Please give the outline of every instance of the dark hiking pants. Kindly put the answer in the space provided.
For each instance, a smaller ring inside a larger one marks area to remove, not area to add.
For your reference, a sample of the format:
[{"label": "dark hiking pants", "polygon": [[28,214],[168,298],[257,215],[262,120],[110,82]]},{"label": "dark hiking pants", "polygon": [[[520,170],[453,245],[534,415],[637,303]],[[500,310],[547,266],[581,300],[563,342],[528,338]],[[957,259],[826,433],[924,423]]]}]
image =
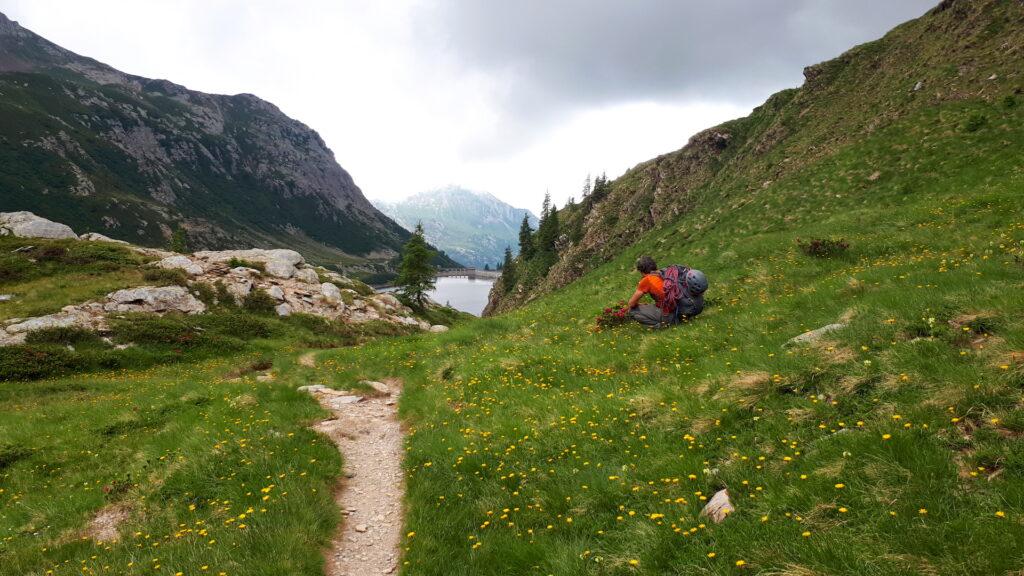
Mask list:
[{"label": "dark hiking pants", "polygon": [[664,314],[658,306],[651,304],[642,304],[630,310],[629,317],[645,326],[653,328],[661,328],[666,327],[675,323],[675,314]]}]

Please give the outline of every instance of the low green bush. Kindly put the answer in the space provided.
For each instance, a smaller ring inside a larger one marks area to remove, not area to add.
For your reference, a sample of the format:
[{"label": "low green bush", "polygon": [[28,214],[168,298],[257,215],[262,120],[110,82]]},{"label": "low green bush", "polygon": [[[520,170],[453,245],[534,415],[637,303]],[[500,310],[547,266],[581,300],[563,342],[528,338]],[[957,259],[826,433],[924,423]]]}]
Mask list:
[{"label": "low green bush", "polygon": [[173,269],[153,268],[143,271],[143,279],[147,282],[159,286],[164,286],[175,285],[188,287],[188,273],[180,269]]},{"label": "low green bush", "polygon": [[816,238],[812,238],[805,241],[801,239],[797,239],[797,245],[803,253],[809,256],[820,258],[830,258],[845,254],[849,248],[849,243],[842,239]]},{"label": "low green bush", "polygon": [[230,268],[234,268],[241,267],[253,269],[263,272],[265,271],[265,264],[261,262],[256,262],[238,258],[231,258],[228,263]]},{"label": "low green bush", "polygon": [[78,327],[54,327],[31,332],[26,336],[26,344],[49,344],[74,345],[88,343],[101,343],[100,337],[92,331]]},{"label": "low green bush", "polygon": [[276,333],[272,321],[241,312],[231,312],[203,315],[195,317],[196,324],[211,333],[238,338],[242,340],[248,340],[270,337]]},{"label": "low green bush", "polygon": [[49,344],[42,345],[25,345],[11,346],[0,348],[0,381],[33,380],[77,371],[87,367],[83,357],[62,346]]},{"label": "low green bush", "polygon": [[260,289],[255,289],[248,294],[243,301],[242,308],[252,313],[265,314],[269,314],[274,312],[278,302],[264,290]]}]

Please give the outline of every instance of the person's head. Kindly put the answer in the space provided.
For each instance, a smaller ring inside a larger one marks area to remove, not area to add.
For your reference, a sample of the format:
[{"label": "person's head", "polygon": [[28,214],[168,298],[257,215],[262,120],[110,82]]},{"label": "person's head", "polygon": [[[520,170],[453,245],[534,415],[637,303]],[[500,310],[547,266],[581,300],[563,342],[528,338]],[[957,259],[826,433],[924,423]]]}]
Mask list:
[{"label": "person's head", "polygon": [[644,255],[639,258],[636,263],[636,270],[643,274],[649,274],[657,270],[657,266],[653,258],[647,255]]}]

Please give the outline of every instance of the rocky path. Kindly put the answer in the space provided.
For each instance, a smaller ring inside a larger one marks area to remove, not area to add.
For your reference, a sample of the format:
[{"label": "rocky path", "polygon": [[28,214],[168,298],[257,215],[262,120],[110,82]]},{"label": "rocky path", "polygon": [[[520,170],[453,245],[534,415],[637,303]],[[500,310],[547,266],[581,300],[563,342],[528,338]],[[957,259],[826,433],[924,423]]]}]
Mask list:
[{"label": "rocky path", "polygon": [[[317,424],[314,429],[327,435],[336,443],[344,458],[344,478],[335,498],[344,517],[340,528],[326,557],[326,576],[359,576],[389,574],[397,571],[403,519],[402,503],[404,491],[404,478],[401,466],[403,450],[402,433],[397,417],[396,400],[401,390],[399,381],[386,384],[373,383],[378,393],[371,397],[318,386],[305,388],[326,408],[332,411],[335,417]],[[313,358],[303,357],[302,364],[308,366],[313,363]]]}]

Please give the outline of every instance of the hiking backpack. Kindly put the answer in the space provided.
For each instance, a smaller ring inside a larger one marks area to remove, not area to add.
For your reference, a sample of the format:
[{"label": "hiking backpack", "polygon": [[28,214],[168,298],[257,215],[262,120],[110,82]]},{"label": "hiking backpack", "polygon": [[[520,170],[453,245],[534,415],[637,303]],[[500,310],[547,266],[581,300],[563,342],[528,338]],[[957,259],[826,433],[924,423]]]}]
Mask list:
[{"label": "hiking backpack", "polygon": [[701,313],[704,307],[703,295],[708,285],[706,276],[703,272],[680,265],[670,265],[659,272],[663,282],[664,297],[663,311],[668,314],[674,313],[678,321],[684,318],[691,318]]}]

